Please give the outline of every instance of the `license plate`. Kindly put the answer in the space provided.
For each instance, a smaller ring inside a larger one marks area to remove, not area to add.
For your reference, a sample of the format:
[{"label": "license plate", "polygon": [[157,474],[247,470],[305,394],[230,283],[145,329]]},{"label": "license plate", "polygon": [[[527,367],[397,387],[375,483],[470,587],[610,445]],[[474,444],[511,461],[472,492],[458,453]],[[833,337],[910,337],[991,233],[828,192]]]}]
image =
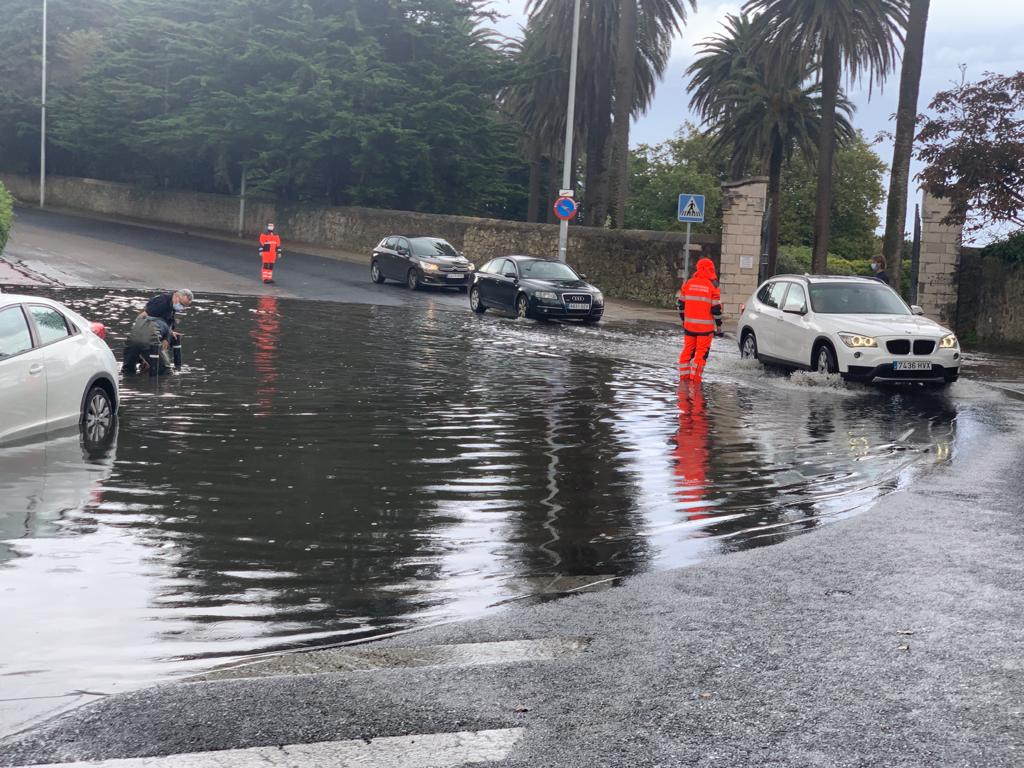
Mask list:
[{"label": "license plate", "polygon": [[928,362],[914,361],[897,361],[892,364],[895,371],[932,371],[932,364]]},{"label": "license plate", "polygon": [[461,280],[465,278],[465,274],[448,274],[446,279],[455,280]]},{"label": "license plate", "polygon": [[591,305],[583,303],[569,303],[567,306],[568,309],[573,310],[589,310]]}]

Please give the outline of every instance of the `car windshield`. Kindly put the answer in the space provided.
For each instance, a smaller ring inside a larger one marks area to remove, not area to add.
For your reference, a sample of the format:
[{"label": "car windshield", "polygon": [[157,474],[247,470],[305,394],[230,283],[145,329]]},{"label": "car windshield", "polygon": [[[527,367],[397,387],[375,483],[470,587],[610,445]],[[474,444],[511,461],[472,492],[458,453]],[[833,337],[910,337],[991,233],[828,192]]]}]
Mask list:
[{"label": "car windshield", "polygon": [[812,307],[815,312],[825,314],[859,314],[910,315],[910,309],[890,288],[880,283],[876,284],[865,283],[826,283],[810,284],[810,295]]},{"label": "car windshield", "polygon": [[454,247],[445,240],[432,238],[414,238],[410,240],[412,255],[422,257],[457,257],[458,254]]},{"label": "car windshield", "polygon": [[559,262],[543,260],[518,261],[521,277],[528,279],[551,280],[579,280],[578,275],[568,266]]}]

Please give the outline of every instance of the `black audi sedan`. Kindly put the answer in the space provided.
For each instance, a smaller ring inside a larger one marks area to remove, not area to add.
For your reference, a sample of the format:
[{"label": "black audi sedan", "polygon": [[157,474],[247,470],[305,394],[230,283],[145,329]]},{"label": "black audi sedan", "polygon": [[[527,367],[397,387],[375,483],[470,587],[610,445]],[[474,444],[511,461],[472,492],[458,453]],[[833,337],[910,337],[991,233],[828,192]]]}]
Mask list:
[{"label": "black audi sedan", "polygon": [[560,261],[519,255],[495,258],[477,270],[471,281],[469,295],[470,305],[474,312],[483,313],[489,308],[511,312],[519,317],[538,319],[577,319],[587,323],[595,323],[601,319],[604,311],[604,299],[600,290],[585,281],[585,277]]},{"label": "black audi sedan", "polygon": [[384,283],[388,278],[405,283],[412,291],[424,286],[454,287],[465,291],[476,267],[444,239],[433,237],[414,237],[402,235],[391,235],[382,239],[371,255],[371,278],[376,283]]}]

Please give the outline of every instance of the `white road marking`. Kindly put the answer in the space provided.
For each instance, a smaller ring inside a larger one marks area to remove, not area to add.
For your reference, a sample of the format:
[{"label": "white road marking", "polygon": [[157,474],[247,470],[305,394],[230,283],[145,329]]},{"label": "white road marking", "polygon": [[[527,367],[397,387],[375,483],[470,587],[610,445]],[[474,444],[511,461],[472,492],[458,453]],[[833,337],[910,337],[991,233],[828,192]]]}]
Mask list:
[{"label": "white road marking", "polygon": [[359,740],[337,741],[180,754],[166,756],[26,766],[20,768],[451,768],[468,764],[492,762],[505,759],[525,730],[509,729],[376,738],[370,741]]},{"label": "white road marking", "polygon": [[401,669],[431,667],[461,667],[552,660],[563,656],[581,653],[589,643],[585,638],[565,637],[557,638],[401,648],[338,648],[279,655],[271,658],[215,669],[187,680],[191,682],[291,675],[303,675],[390,669]]}]

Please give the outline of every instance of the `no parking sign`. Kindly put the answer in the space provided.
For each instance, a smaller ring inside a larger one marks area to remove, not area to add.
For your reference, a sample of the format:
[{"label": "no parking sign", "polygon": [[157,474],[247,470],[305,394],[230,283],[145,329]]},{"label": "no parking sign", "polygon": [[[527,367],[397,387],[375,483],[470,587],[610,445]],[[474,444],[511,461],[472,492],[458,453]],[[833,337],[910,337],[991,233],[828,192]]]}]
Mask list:
[{"label": "no parking sign", "polygon": [[578,211],[577,205],[573,199],[568,197],[563,196],[558,198],[554,205],[554,212],[557,218],[564,221],[572,220]]}]

